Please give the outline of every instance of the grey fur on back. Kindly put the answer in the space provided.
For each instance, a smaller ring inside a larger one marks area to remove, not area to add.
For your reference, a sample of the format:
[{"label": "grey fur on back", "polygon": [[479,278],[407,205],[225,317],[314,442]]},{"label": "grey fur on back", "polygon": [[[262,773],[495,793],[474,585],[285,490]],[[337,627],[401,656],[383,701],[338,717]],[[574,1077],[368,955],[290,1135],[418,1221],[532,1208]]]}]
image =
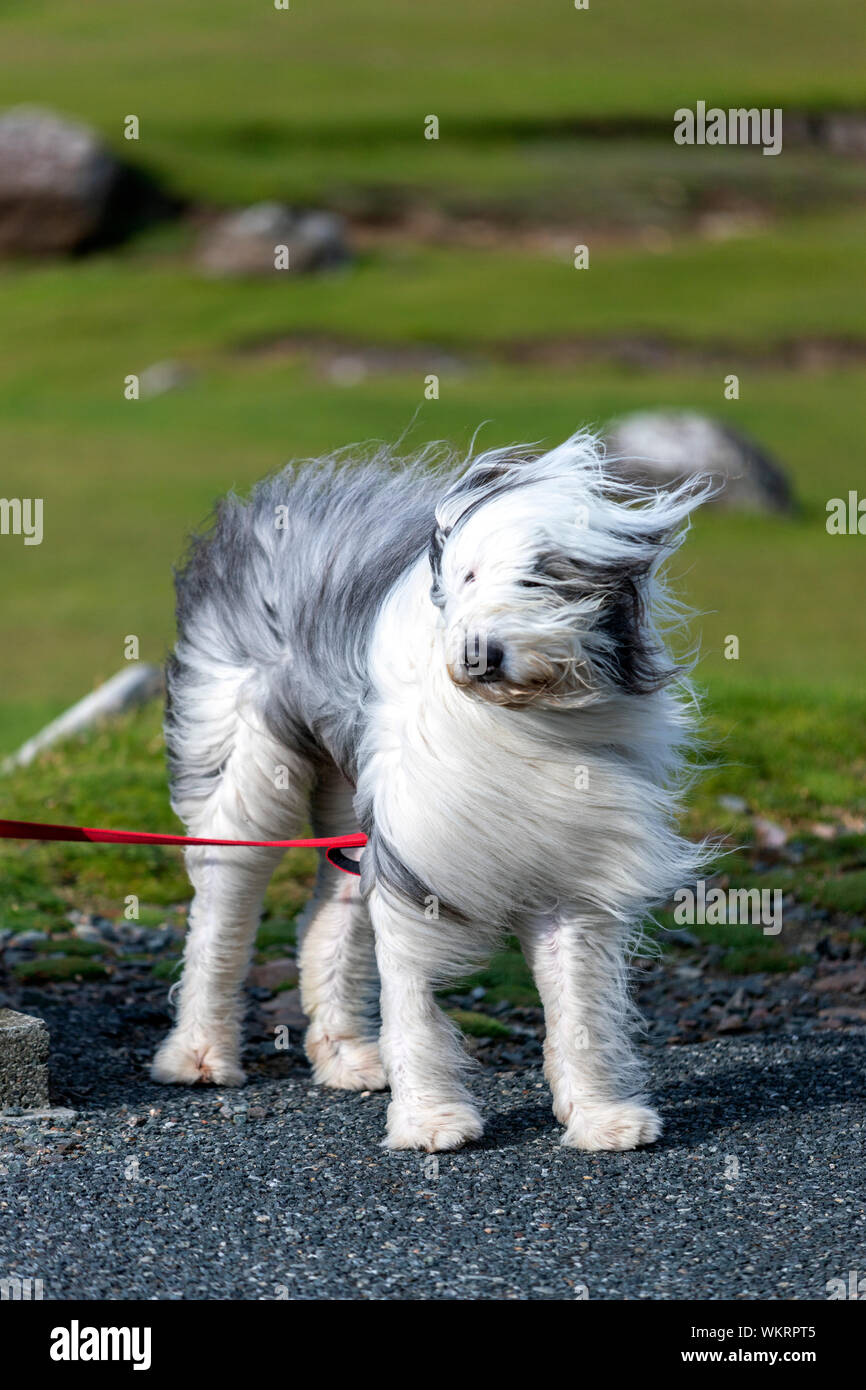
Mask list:
[{"label": "grey fur on back", "polygon": [[367,652],[373,624],[383,599],[402,573],[426,551],[434,526],[434,507],[455,465],[432,450],[398,466],[385,449],[364,464],[348,465],[342,455],[290,466],[258,483],[247,502],[232,493],[218,504],[211,530],[193,539],[186,562],[177,573],[178,650],[169,667],[168,735],[171,755],[172,711],[182,702],[185,674],[193,656],[257,673],[263,715],[273,734],[284,744],[314,759],[328,754],[351,781],[356,776],[355,758],[367,689]]}]

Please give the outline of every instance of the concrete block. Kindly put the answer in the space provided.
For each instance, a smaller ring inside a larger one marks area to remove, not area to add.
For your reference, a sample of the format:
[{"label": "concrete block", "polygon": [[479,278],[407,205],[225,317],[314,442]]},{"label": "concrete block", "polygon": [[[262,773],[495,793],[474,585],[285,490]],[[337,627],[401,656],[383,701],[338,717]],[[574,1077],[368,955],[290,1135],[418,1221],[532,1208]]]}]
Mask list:
[{"label": "concrete block", "polygon": [[43,1110],[49,1107],[48,1076],[49,1032],[43,1020],[3,1007],[0,1011],[0,1112],[7,1109]]}]

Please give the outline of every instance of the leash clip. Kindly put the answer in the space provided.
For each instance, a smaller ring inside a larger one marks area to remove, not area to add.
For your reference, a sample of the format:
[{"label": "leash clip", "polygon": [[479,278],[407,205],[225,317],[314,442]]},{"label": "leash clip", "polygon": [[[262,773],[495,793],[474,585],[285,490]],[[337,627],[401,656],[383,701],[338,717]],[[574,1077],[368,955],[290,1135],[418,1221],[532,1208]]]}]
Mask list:
[{"label": "leash clip", "polygon": [[359,861],[353,860],[337,847],[333,847],[326,850],[326,858],[336,868],[347,874],[360,877],[361,871]]}]

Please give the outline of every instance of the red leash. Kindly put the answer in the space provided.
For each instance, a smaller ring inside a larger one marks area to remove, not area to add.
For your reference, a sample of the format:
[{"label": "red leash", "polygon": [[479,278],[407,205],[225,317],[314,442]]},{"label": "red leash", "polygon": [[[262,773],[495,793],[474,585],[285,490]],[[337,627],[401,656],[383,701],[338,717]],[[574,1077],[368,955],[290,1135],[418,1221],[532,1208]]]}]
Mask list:
[{"label": "red leash", "polygon": [[122,844],[186,845],[325,849],[327,858],[336,867],[347,873],[359,875],[360,870],[356,861],[341,853],[342,849],[364,847],[368,838],[360,832],[338,837],[321,837],[291,840],[242,840],[199,838],[148,832],[138,832],[0,819],[0,838]]}]

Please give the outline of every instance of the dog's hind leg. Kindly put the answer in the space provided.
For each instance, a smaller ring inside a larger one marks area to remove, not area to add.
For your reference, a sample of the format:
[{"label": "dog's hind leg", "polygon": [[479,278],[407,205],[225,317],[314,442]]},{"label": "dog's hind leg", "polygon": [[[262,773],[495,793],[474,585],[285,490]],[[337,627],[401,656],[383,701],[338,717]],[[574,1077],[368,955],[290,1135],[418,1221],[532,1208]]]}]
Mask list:
[{"label": "dog's hind leg", "polygon": [[[302,1006],[310,1021],[304,1044],[318,1084],[352,1090],[384,1089],[386,1082],[378,1047],[378,982],[372,925],[360,892],[360,880],[333,867],[323,856],[319,870],[316,892],[301,921],[300,980]],[[352,789],[335,767],[321,770],[313,796],[313,822],[316,835],[336,836],[357,830]]]},{"label": "dog's hind leg", "polygon": [[434,986],[454,971],[453,961],[460,955],[452,929],[444,921],[427,922],[420,907],[414,913],[377,885],[369,897],[381,983],[382,1034],[379,1043],[393,1097],[388,1110],[386,1146],[395,1149],[421,1149],[430,1152],[454,1149],[482,1136],[482,1119],[461,1078],[469,1062],[457,1029],[436,1004]]},{"label": "dog's hind leg", "polygon": [[[186,853],[186,867],[195,892],[190,914],[176,1026],[156,1054],[151,1073],[156,1081],[177,1083],[210,1082],[221,1085],[239,1085],[245,1080],[240,1061],[243,981],[247,970],[266,886],[283,852],[277,848],[190,847]],[[266,729],[251,704],[242,700],[237,685],[227,682],[212,689],[209,699],[186,691],[181,711],[173,710],[169,726],[169,743],[173,764],[173,804],[193,836],[232,839],[281,839],[294,837],[306,814],[311,772],[305,760],[281,746]]]},{"label": "dog's hind leg", "polygon": [[526,922],[518,936],[535,978],[545,1011],[545,1074],[552,1090],[554,1114],[566,1128],[562,1141],[566,1145],[587,1150],[629,1149],[654,1141],[661,1133],[661,1121],[640,1092],[641,1068],[628,1036],[637,1016],[629,996],[626,957],[627,932],[619,923],[590,907],[578,913],[544,915]]}]

